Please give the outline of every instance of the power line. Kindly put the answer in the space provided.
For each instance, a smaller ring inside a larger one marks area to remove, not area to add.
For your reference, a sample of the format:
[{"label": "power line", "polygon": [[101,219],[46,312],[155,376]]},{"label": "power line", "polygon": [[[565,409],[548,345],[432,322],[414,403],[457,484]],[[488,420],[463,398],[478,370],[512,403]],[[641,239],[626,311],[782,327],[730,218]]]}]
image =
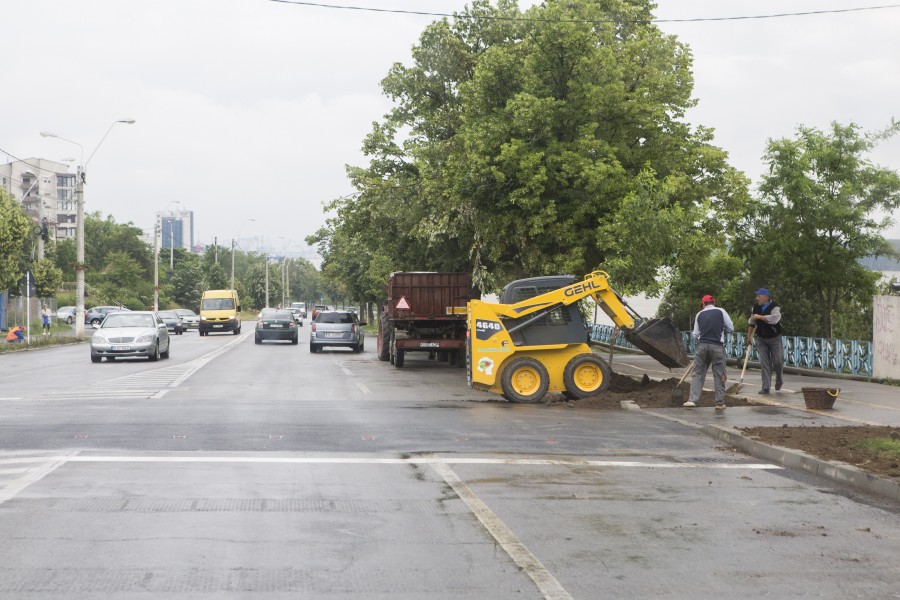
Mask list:
[{"label": "power line", "polygon": [[57,174],[57,172],[39,167],[19,158],[0,148],[0,152],[14,159],[15,162],[20,162],[31,167],[40,171],[43,171],[47,173]]},{"label": "power line", "polygon": [[856,12],[900,8],[900,4],[824,10],[727,17],[711,17],[676,19],[658,19],[644,20],[610,19],[595,20],[585,19],[546,19],[492,15],[473,15],[393,9],[326,4],[299,0],[268,0],[272,2],[322,8],[398,14],[404,14],[437,17],[446,17],[460,19],[560,23],[681,23],[771,19],[775,18],[807,16]]}]

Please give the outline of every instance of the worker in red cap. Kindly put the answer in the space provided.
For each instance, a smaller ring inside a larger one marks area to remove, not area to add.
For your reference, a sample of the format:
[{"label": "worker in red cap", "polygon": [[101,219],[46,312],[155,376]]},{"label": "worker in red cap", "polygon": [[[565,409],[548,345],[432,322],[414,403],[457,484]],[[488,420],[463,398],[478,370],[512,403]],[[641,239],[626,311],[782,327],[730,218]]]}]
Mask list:
[{"label": "worker in red cap", "polygon": [[689,399],[683,406],[688,407],[695,407],[699,401],[705,381],[707,371],[711,365],[714,379],[715,399],[715,410],[722,410],[726,408],[724,401],[726,376],[725,365],[724,332],[734,332],[733,322],[725,310],[717,306],[714,297],[710,295],[704,295],[701,300],[703,308],[695,317],[692,335],[697,342],[694,354],[694,368]]}]

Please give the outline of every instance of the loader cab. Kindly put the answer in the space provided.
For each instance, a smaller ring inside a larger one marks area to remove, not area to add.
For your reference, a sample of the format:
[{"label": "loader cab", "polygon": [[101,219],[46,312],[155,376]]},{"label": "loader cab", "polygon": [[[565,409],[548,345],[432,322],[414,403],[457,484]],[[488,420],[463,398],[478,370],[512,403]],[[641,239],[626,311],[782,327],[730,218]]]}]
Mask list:
[{"label": "loader cab", "polygon": [[[515,346],[526,346],[560,344],[581,344],[586,342],[588,337],[587,328],[577,303],[559,307],[542,319],[511,334]],[[503,288],[500,295],[500,303],[505,304],[517,304],[535,297],[573,284],[577,279],[571,275],[559,275],[529,278],[513,281]],[[504,323],[507,329],[512,328],[521,319],[509,319]]]}]

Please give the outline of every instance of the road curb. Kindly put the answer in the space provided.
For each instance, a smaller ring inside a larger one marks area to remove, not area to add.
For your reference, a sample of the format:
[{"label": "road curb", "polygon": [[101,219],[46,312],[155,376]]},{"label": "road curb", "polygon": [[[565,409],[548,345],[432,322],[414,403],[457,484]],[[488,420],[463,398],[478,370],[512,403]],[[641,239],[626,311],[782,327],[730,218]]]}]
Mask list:
[{"label": "road curb", "polygon": [[900,503],[900,482],[880,477],[852,465],[827,461],[798,450],[775,446],[751,439],[734,429],[712,424],[702,425],[656,412],[641,410],[647,414],[696,429],[713,438],[724,442],[756,458],[791,469],[798,470],[813,474],[859,491],[874,494]]},{"label": "road curb", "polygon": [[827,461],[798,450],[774,446],[748,438],[739,432],[717,425],[705,425],[700,430],[716,439],[726,442],[757,458],[789,468],[803,471],[820,476],[857,490],[882,496],[900,502],[900,483],[880,477],[852,465]]}]

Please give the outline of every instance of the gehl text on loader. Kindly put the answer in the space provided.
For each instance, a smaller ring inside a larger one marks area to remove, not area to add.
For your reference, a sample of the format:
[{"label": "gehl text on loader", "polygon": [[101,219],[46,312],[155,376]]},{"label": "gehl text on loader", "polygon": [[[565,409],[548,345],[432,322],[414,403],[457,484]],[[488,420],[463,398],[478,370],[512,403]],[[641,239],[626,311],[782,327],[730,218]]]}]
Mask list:
[{"label": "gehl text on loader", "polygon": [[610,384],[611,369],[607,362],[590,350],[587,328],[577,302],[592,298],[622,331],[625,338],[666,367],[687,366],[689,360],[678,329],[670,318],[643,319],[628,306],[610,285],[608,273],[596,270],[579,282],[571,275],[548,276],[517,280],[502,289],[499,304],[473,300],[467,303],[468,335],[466,342],[467,376],[471,387],[496,393],[513,402],[538,402],[549,392],[561,392],[570,399],[581,399],[602,393]]}]

